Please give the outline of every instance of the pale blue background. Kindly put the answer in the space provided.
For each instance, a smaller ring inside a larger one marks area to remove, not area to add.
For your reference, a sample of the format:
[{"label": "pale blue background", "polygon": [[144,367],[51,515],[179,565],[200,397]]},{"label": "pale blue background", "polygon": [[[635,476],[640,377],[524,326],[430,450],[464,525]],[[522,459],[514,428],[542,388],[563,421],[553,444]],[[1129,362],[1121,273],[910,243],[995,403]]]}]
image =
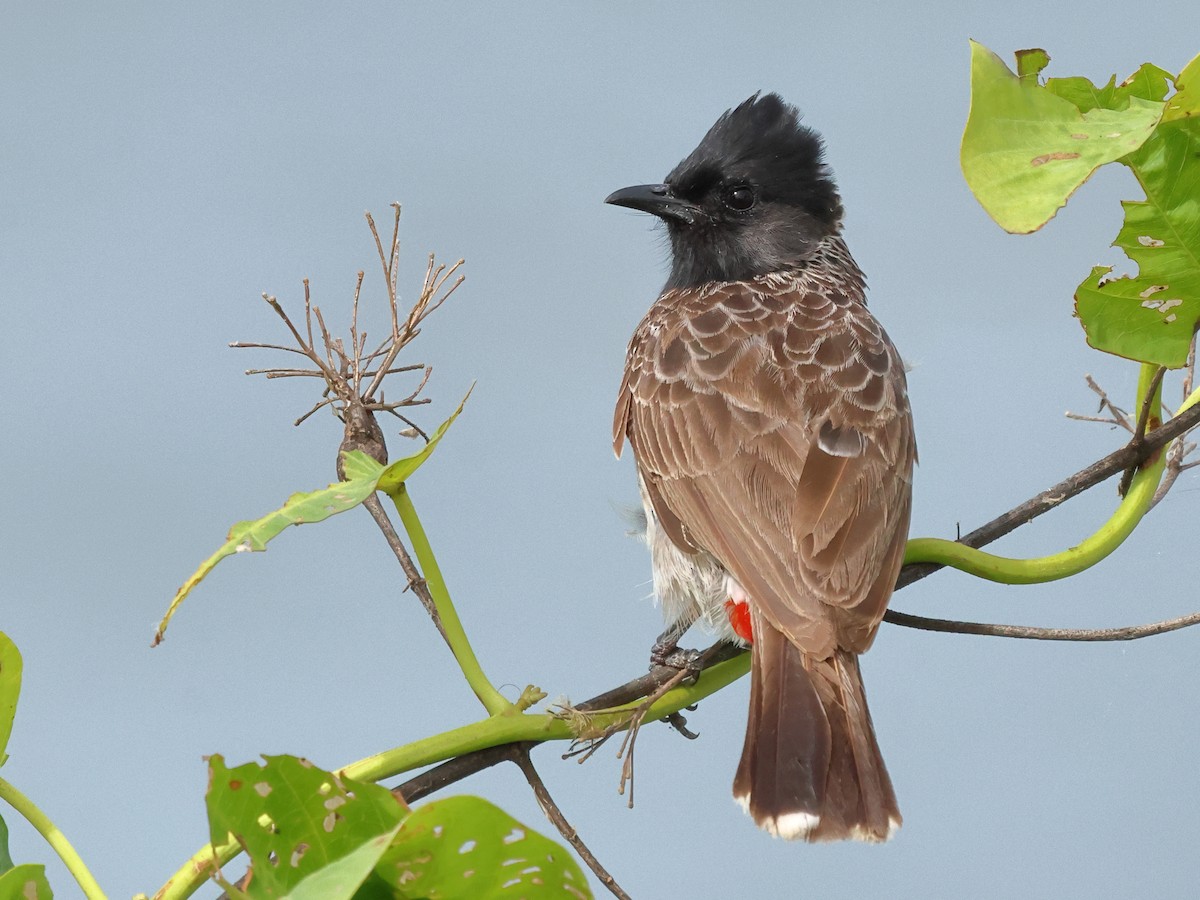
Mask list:
[{"label": "pale blue background", "polygon": [[[4,336],[0,624],[24,651],[26,682],[5,776],[35,798],[73,840],[113,897],[154,890],[205,839],[203,754],[298,753],[330,768],[481,715],[364,512],[286,534],[267,554],[228,560],[185,605],[164,647],[150,651],[151,630],[180,581],[221,542],[227,526],[331,479],[340,428],[326,414],[293,430],[314,396],[312,383],[250,381],[241,370],[289,360],[224,347],[229,340],[279,340],[282,326],[258,297],[266,289],[296,309],[304,275],[331,319],[344,324],[356,270],[363,267],[377,335],[383,294],[362,212],[404,201],[402,290],[413,296],[427,251],[468,259],[464,289],[428,325],[409,358],[436,365],[421,423],[433,427],[477,379],[469,409],[412,489],[482,662],[513,697],[527,682],[578,701],[641,672],[659,620],[645,597],[649,565],[615,510],[636,502],[632,464],[610,456],[610,416],[626,340],[662,282],[664,249],[649,219],[600,203],[613,188],[660,179],[723,110],[761,88],[783,92],[824,135],[845,196],[848,241],[871,280],[873,307],[909,360],[921,450],[913,533],[943,535],[978,524],[1116,447],[1119,434],[1063,419],[1063,409],[1092,410],[1084,372],[1128,398],[1135,368],[1086,349],[1070,295],[1119,229],[1119,199],[1139,195],[1127,172],[1102,172],[1041,235],[1003,235],[968,195],[956,159],[967,106],[968,36],[1002,53],[1040,44],[1054,55],[1051,74],[1126,75],[1148,58],[1176,72],[1200,49],[1195,4],[1179,0],[1137,10],[1077,2],[903,4],[486,4],[4,3],[0,17],[0,333]],[[1190,897],[1199,879],[1197,631],[1121,645],[1061,645],[925,634],[887,626],[863,665],[873,713],[907,822],[888,847],[786,845],[757,832],[728,797],[744,724],[744,681],[690,715],[697,743],[654,726],[639,741],[636,810],[615,794],[619,766],[607,749],[582,768],[546,748],[536,758],[566,814],[633,897]],[[895,598],[904,611],[996,621],[1092,626],[1148,621],[1196,610],[1194,530],[1197,479],[1190,474],[1116,558],[1065,584],[1007,589],[944,572]],[[1009,554],[1049,552],[1073,544],[1106,516],[1115,498],[1110,484],[1000,545]],[[464,784],[549,832],[518,772],[506,766]],[[7,811],[18,860],[47,860],[48,849]],[[63,870],[50,867],[59,896],[75,895]]]}]

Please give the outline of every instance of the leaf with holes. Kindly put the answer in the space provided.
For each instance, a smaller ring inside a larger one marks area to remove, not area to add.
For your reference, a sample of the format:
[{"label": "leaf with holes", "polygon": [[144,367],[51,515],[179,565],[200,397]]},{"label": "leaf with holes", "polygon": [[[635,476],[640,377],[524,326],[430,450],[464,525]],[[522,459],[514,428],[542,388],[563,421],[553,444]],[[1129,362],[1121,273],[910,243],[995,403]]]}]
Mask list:
[{"label": "leaf with holes", "polygon": [[555,842],[521,824],[498,807],[478,797],[456,796],[430,802],[413,811],[403,824],[392,845],[377,865],[374,873],[406,900],[487,900],[494,898],[592,898],[584,875],[567,851]]},{"label": "leaf with holes", "polygon": [[53,895],[45,874],[45,867],[40,864],[24,864],[8,870],[0,876],[0,900],[51,900]]},{"label": "leaf with holes", "polygon": [[1042,227],[1096,168],[1135,151],[1149,137],[1161,115],[1164,104],[1126,92],[1118,109],[1096,106],[1083,113],[1073,102],[1037,84],[1037,74],[1049,59],[1043,51],[1026,51],[1018,57],[1019,76],[1010,71],[1003,61],[984,46],[971,41],[971,106],[961,145],[960,162],[969,187],[990,216],[1009,233],[1029,233]]},{"label": "leaf with holes", "polygon": [[1176,79],[1177,93],[1170,98],[1162,122],[1139,150],[1122,160],[1134,173],[1145,192],[1145,201],[1124,201],[1125,221],[1114,243],[1138,266],[1138,275],[1109,279],[1109,267],[1095,267],[1076,291],[1076,311],[1086,331],[1090,346],[1135,360],[1173,367],[1184,366],[1193,334],[1200,321],[1200,57],[1195,58]]},{"label": "leaf with holes", "polygon": [[6,747],[12,731],[21,684],[22,672],[22,659],[16,644],[5,634],[0,631],[0,767],[7,761]]},{"label": "leaf with holes", "polygon": [[250,897],[280,897],[334,900],[352,897],[388,848],[408,811],[386,788],[325,772],[307,761],[289,756],[264,756],[265,765],[250,763],[229,770],[219,755],[209,759],[209,790],[206,798],[212,842],[224,843],[231,834],[250,856],[253,877],[246,891]]},{"label": "leaf with holes", "polygon": [[390,493],[415,472],[431,455],[450,426],[462,411],[471,392],[469,391],[453,414],[437,429],[424,447],[416,453],[385,466],[359,451],[343,452],[343,468],[345,480],[334,483],[321,490],[295,494],[280,508],[258,519],[236,523],[230,530],[225,543],[194,572],[178,590],[158,627],[154,640],[156,645],[162,641],[166,630],[178,607],[186,597],[223,559],[237,553],[265,551],[267,544],[289,526],[314,523],[358,506],[378,488]]}]

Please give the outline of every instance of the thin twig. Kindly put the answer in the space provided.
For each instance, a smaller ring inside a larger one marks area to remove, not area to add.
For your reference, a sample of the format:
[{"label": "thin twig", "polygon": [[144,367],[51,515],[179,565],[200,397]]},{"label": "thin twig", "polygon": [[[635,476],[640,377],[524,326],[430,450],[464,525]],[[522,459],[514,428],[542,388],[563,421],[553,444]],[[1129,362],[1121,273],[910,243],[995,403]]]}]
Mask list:
[{"label": "thin twig", "polygon": [[1189,351],[1184,370],[1184,375],[1182,385],[1182,395],[1185,400],[1192,392],[1195,372],[1196,358],[1196,344],[1194,340],[1189,347]]},{"label": "thin twig", "polygon": [[634,806],[634,756],[636,740],[646,716],[654,703],[664,695],[687,678],[695,678],[697,672],[681,667],[674,676],[645,698],[634,711],[626,725],[626,735],[616,757],[623,760],[622,771],[618,787],[618,794],[624,794],[627,785],[628,789],[627,805],[631,810]]},{"label": "thin twig", "polygon": [[351,341],[353,352],[353,362],[351,374],[351,385],[355,395],[360,395],[360,386],[362,374],[361,350],[366,338],[365,334],[360,335],[358,328],[358,316],[361,290],[365,275],[364,270],[358,270],[352,303],[352,313],[350,329]]},{"label": "thin twig", "polygon": [[372,213],[366,210],[365,216],[376,247],[379,259],[384,271],[386,281],[390,282],[389,254],[385,253]]},{"label": "thin twig", "polygon": [[246,348],[278,350],[303,355],[307,357],[308,353],[303,349],[282,345],[254,342],[231,342],[227,345],[232,348],[242,349]]},{"label": "thin twig", "polygon": [[393,202],[391,205],[394,211],[393,222],[393,232],[391,242],[391,264],[387,273],[390,281],[395,285],[397,272],[396,267],[399,251],[399,225],[401,213],[401,205],[397,202]]},{"label": "thin twig", "polygon": [[324,378],[324,373],[317,370],[301,369],[287,369],[273,368],[271,369],[248,369],[243,372],[247,375],[265,375],[268,379],[291,377],[311,377]]},{"label": "thin twig", "polygon": [[[312,347],[311,342],[306,344],[280,304],[276,297],[263,293],[262,297],[274,311],[278,314],[294,337],[301,351],[307,355],[311,355]],[[308,283],[305,279],[305,286],[306,300],[308,293]]]},{"label": "thin twig", "polygon": [[294,426],[298,426],[320,409],[337,401],[336,397],[330,396],[314,405],[310,410],[302,415],[293,422]]},{"label": "thin twig", "polygon": [[[1065,414],[1066,417],[1076,421],[1088,422],[1101,424],[1116,425],[1121,427],[1125,427],[1126,423],[1117,419],[1112,416],[1106,417],[1081,414],[1068,411]],[[1132,425],[1127,429],[1132,432]]]},{"label": "thin twig", "polygon": [[308,278],[303,279],[304,297],[305,319],[307,338],[307,345],[311,353],[314,347],[314,341],[312,325],[312,308],[310,282]]},{"label": "thin twig", "polygon": [[[303,376],[324,378],[325,374],[319,370],[301,369],[268,368],[270,369],[248,369],[243,372],[247,375],[264,375],[269,378],[294,377]],[[398,367],[394,367],[384,371],[384,375],[404,373],[419,370],[426,370],[426,374],[417,390],[413,392],[413,396],[425,387],[432,368],[422,364],[414,364]],[[362,377],[373,376],[377,374],[376,370],[366,369],[356,374]]]},{"label": "thin twig", "polygon": [[324,321],[323,315],[319,306],[313,305],[312,312],[317,322],[323,345],[325,349],[325,361],[329,371],[329,387],[340,392],[345,389],[344,380],[340,375],[337,364],[334,358],[334,341],[331,334]]},{"label": "thin twig", "polygon": [[1131,434],[1134,434],[1134,426],[1129,420],[1126,412],[1111,401],[1107,394],[1097,383],[1090,374],[1086,374],[1085,379],[1087,386],[1100,397],[1099,412],[1103,413],[1105,409],[1109,409],[1109,417],[1083,415],[1067,411],[1066,417],[1076,420],[1115,425],[1122,428]]},{"label": "thin twig", "polygon": [[893,624],[920,630],[964,634],[1034,640],[1085,642],[1100,642],[1133,640],[1174,631],[1200,623],[1200,611],[1172,619],[1146,624],[1097,629],[1075,629],[996,624],[930,618],[893,611],[889,611],[887,621]]},{"label": "thin twig", "polygon": [[412,399],[411,396],[400,401],[392,402],[386,402],[381,395],[379,402],[372,404],[370,408],[375,411],[393,413],[398,409],[421,405],[426,405],[433,401],[429,398]]},{"label": "thin twig", "polygon": [[362,502],[380,529],[387,543],[398,560],[411,588],[429,615],[442,638],[446,641],[446,634],[432,597],[420,573],[386,513],[377,494],[373,494]]},{"label": "thin twig", "polygon": [[410,419],[394,410],[390,410],[389,412],[406,423],[414,434],[420,436],[427,445],[431,439],[428,434]]},{"label": "thin twig", "polygon": [[1140,444],[1144,438],[1151,418],[1151,411],[1155,403],[1155,396],[1159,389],[1166,371],[1165,367],[1160,366],[1156,370],[1149,383],[1143,403],[1139,413],[1139,417],[1134,434],[1133,443]]},{"label": "thin twig", "polygon": [[513,760],[525,776],[544,814],[555,826],[564,839],[571,845],[609,892],[622,900],[632,900],[629,896],[617,883],[615,879],[603,866],[582,840],[575,829],[570,824],[550,794],[530,758],[529,751],[533,745],[525,743],[519,745]]}]

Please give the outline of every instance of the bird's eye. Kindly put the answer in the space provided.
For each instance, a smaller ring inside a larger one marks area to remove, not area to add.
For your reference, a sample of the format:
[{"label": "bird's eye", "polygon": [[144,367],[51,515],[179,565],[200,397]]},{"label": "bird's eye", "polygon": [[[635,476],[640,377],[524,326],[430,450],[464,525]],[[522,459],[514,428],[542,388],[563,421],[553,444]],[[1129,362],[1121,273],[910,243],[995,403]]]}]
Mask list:
[{"label": "bird's eye", "polygon": [[736,184],[723,189],[721,196],[722,203],[728,208],[739,212],[748,210],[756,203],[756,197],[753,188],[745,184]]}]

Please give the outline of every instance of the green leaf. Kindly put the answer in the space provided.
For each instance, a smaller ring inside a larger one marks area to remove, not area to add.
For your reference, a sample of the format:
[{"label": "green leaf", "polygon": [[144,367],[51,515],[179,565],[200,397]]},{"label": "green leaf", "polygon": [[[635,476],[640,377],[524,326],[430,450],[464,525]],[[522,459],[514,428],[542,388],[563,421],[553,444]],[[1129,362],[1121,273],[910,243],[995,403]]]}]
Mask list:
[{"label": "green leaf", "polygon": [[8,844],[8,828],[2,816],[0,816],[0,875],[12,869],[14,864],[9,851]]},{"label": "green leaf", "polygon": [[1192,118],[1200,116],[1200,54],[1190,61],[1176,78],[1176,93],[1170,98],[1163,116],[1163,122],[1169,122],[1184,118]]},{"label": "green leaf", "polygon": [[1184,366],[1194,331],[1200,319],[1200,90],[1185,89],[1189,80],[1200,84],[1200,68],[1195,61],[1179,76],[1180,92],[1173,97],[1163,121],[1140,149],[1121,161],[1131,168],[1146,193],[1145,201],[1124,201],[1125,221],[1114,242],[1138,267],[1138,275],[1105,280],[1111,268],[1096,267],[1075,291],[1076,310],[1092,347],[1132,359],[1172,367]]},{"label": "green leaf", "polygon": [[18,648],[6,634],[0,631],[0,767],[7,761],[6,747],[12,731],[21,684],[23,663]]},{"label": "green leaf", "polygon": [[160,643],[178,607],[190,592],[224,559],[236,553],[266,551],[266,544],[290,526],[317,522],[358,506],[376,490],[394,491],[428,459],[450,426],[463,410],[473,386],[453,414],[437,428],[425,446],[415,454],[398,460],[385,467],[359,451],[343,452],[343,469],[346,480],[333,483],[319,491],[293,494],[282,507],[258,519],[236,523],[229,531],[226,542],[187,579],[176,593],[156,632],[154,644]]},{"label": "green leaf", "polygon": [[1150,63],[1145,63],[1121,85],[1116,84],[1114,75],[1103,88],[1098,88],[1084,77],[1056,78],[1048,79],[1044,86],[1046,90],[1072,103],[1084,114],[1098,108],[1117,110],[1128,109],[1131,98],[1161,103],[1169,92],[1173,77],[1170,73]]},{"label": "green leaf", "polygon": [[359,451],[351,451],[343,456],[347,480],[333,483],[323,489],[311,492],[293,494],[282,507],[259,519],[236,523],[229,531],[226,544],[219,553],[223,556],[246,551],[265,551],[267,543],[288,527],[317,522],[357,506],[373,492],[382,466]]},{"label": "green leaf", "polygon": [[321,490],[292,495],[282,507],[259,519],[236,523],[229,531],[226,542],[199,567],[179,588],[157,630],[154,643],[160,643],[177,608],[191,591],[224,559],[236,553],[264,551],[268,542],[277,536],[289,526],[316,522],[357,506],[373,492],[383,466],[359,451],[344,454],[344,469],[348,480],[334,483]]},{"label": "green leaf", "polygon": [[383,471],[378,480],[378,489],[390,494],[412,475],[431,455],[446,432],[461,413],[474,388],[473,384],[453,414],[437,428],[424,448],[417,453],[410,456],[393,462]]},{"label": "green leaf", "polygon": [[1114,95],[1118,103],[1122,98],[1131,97],[1156,102],[1163,102],[1175,80],[1172,74],[1153,64],[1145,63],[1114,91]]},{"label": "green leaf", "polygon": [[1050,63],[1050,56],[1044,49],[1034,48],[1033,49],[1019,50],[1014,53],[1017,63],[1017,76],[1024,81],[1031,81],[1036,84],[1038,75]]},{"label": "green leaf", "polygon": [[340,900],[352,897],[392,842],[408,810],[385,788],[322,771],[307,761],[289,756],[264,756],[265,765],[250,763],[229,770],[219,755],[209,759],[209,790],[206,798],[212,843],[224,843],[230,834],[249,854],[254,875],[246,892],[252,897],[287,897],[302,900]]},{"label": "green leaf", "polygon": [[0,900],[51,900],[53,894],[45,875],[45,866],[38,864],[24,864],[11,869],[0,876]]},{"label": "green leaf", "polygon": [[[1082,113],[1075,103],[1036,83],[1036,78],[1019,79],[991,50],[971,41],[971,107],[963,137],[960,160],[967,183],[985,210],[1006,231],[1026,234],[1043,226],[1097,167],[1131,153],[1145,142],[1161,115],[1163,103],[1136,96],[1132,87],[1120,97],[1125,108],[1113,109],[1098,105]],[[1075,85],[1072,92],[1081,94],[1082,86]]]},{"label": "green leaf", "polygon": [[[1099,108],[1113,109],[1116,102],[1116,85],[1114,76],[1102,87],[1098,87],[1085,77],[1075,76],[1073,77],[1048,78],[1044,85],[1045,90],[1069,102],[1078,109],[1081,114]],[[1126,97],[1125,106],[1129,105]]]},{"label": "green leaf", "polygon": [[454,796],[424,804],[406,819],[390,848],[376,867],[375,873],[407,900],[487,900],[518,896],[532,900],[539,898],[589,898],[593,896],[583,874],[567,851],[551,840],[521,824],[498,807],[478,797]]}]

